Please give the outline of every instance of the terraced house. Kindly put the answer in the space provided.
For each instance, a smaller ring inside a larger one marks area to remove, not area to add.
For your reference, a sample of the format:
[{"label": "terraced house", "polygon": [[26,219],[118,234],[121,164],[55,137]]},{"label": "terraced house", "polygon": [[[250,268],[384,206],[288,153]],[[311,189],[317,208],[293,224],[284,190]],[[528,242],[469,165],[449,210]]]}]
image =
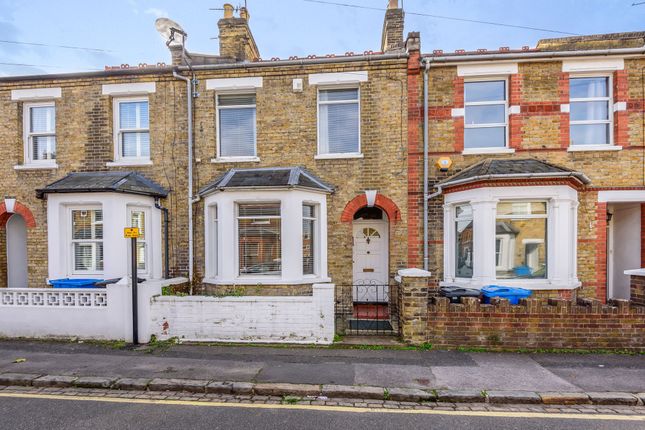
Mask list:
[{"label": "terraced house", "polygon": [[193,293],[211,295],[308,296],[316,283],[335,283],[337,315],[392,320],[377,327],[395,331],[399,296],[391,293],[399,269],[423,268],[432,272],[424,286],[453,285],[476,288],[492,284],[524,287],[549,297],[629,298],[628,270],[644,266],[643,233],[645,229],[644,32],[541,40],[535,48],[421,53],[419,33],[403,36],[404,12],[391,0],[385,15],[380,51],[283,59],[262,59],[249,25],[249,11],[226,5],[219,23],[219,55],[197,54],[187,49],[187,33],[170,20],[159,19],[156,26],[166,39],[172,64],[129,68],[118,67],[99,72],[0,78],[2,200],[0,211],[0,287],[44,287],[49,280],[64,278],[117,279],[128,276],[129,248],[121,229],[136,225],[143,233],[136,245],[137,271],[147,280],[186,275]]},{"label": "terraced house", "polygon": [[[421,254],[427,258],[427,266],[435,273],[435,283],[479,288],[491,284],[530,288],[537,296],[629,299],[631,282],[624,271],[642,267],[645,256],[642,239],[645,192],[645,162],[644,107],[645,32],[636,32],[540,40],[535,48],[445,52],[438,50],[418,58],[410,55],[410,68],[419,71],[410,81],[410,118],[423,125],[423,115],[414,115],[426,95],[427,155],[429,161],[428,186],[428,252],[412,251],[409,264],[421,265]],[[410,123],[410,177],[422,170],[423,126]],[[411,189],[411,195],[420,198],[424,191]],[[410,211],[419,206],[409,202]],[[410,222],[408,229],[419,229]],[[421,95],[413,102],[413,93]]]},{"label": "terraced house", "polygon": [[248,294],[277,295],[311,295],[312,284],[329,281],[349,285],[366,280],[384,286],[374,294],[387,295],[387,285],[398,268],[407,267],[407,55],[403,38],[403,12],[396,7],[388,11],[384,24],[382,51],[290,59],[262,59],[249,26],[249,12],[242,7],[238,16],[228,4],[219,23],[219,55],[190,53],[185,32],[161,19],[157,28],[165,35],[173,64],[139,68],[107,68],[102,72],[3,78],[0,84],[3,160],[3,211],[1,285],[45,287],[47,280],[63,278],[120,278],[128,274],[129,248],[121,230],[126,226],[139,226],[144,232],[137,249],[138,276],[148,279],[188,275],[195,293],[219,294],[242,289]]}]

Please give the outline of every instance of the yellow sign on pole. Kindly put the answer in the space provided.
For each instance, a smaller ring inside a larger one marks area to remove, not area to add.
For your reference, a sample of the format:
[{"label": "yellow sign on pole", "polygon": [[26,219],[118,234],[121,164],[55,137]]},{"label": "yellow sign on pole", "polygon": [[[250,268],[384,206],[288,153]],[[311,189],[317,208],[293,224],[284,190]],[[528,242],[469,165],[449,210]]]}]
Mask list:
[{"label": "yellow sign on pole", "polygon": [[124,237],[130,239],[135,238],[139,238],[140,234],[139,229],[138,227],[130,227],[128,228],[124,228]]}]

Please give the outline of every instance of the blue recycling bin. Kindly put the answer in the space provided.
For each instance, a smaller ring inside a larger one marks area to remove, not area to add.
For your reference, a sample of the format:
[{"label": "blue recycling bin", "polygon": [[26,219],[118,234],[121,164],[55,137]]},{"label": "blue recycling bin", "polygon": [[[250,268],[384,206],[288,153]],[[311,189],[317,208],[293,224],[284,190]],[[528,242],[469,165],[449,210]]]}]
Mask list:
[{"label": "blue recycling bin", "polygon": [[490,299],[495,297],[508,299],[510,304],[519,304],[519,300],[523,298],[527,298],[531,295],[531,291],[521,288],[508,287],[493,285],[488,285],[481,289],[484,304],[485,303],[490,303]]},{"label": "blue recycling bin", "polygon": [[76,279],[64,278],[66,279],[49,280],[49,283],[55,288],[97,288],[96,283],[102,281],[102,279]]}]

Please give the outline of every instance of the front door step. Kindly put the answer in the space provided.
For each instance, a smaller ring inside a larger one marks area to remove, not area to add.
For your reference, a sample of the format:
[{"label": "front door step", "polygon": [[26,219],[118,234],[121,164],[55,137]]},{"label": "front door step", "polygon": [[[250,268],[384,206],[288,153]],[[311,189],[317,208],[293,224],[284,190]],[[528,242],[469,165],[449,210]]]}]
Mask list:
[{"label": "front door step", "polygon": [[366,345],[389,346],[398,347],[406,345],[401,342],[397,336],[394,333],[390,335],[377,336],[371,335],[363,336],[359,335],[351,336],[346,336],[338,343],[341,345]]}]

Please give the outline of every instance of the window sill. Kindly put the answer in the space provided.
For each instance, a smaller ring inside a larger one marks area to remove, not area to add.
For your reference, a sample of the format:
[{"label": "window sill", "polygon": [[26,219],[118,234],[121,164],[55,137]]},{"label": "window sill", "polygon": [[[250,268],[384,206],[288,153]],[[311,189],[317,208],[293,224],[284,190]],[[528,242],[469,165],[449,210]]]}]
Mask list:
[{"label": "window sill", "polygon": [[464,149],[462,153],[464,155],[470,155],[491,154],[510,154],[515,153],[515,149],[511,148],[474,148],[470,149]]},{"label": "window sill", "polygon": [[314,159],[318,160],[337,159],[355,159],[364,158],[364,155],[361,153],[341,153],[337,154],[319,154],[314,157]]},{"label": "window sill", "polygon": [[269,277],[265,278],[255,277],[252,278],[236,278],[232,279],[210,278],[203,278],[202,282],[215,285],[300,285],[305,284],[326,283],[331,282],[331,278],[313,277],[306,277],[302,279],[292,280],[286,280],[279,278],[273,278]]},{"label": "window sill", "polygon": [[217,157],[219,158],[214,158],[209,161],[212,163],[227,163],[248,162],[260,162],[260,158],[258,157]]},{"label": "window sill", "polygon": [[58,169],[58,164],[54,163],[44,163],[40,164],[36,163],[29,163],[31,164],[16,165],[14,166],[14,170],[45,170]]},{"label": "window sill", "polygon": [[576,146],[571,146],[566,150],[569,152],[576,152],[597,151],[619,151],[623,149],[623,146],[607,145],[580,145]]},{"label": "window sill", "polygon": [[150,166],[154,164],[151,160],[143,160],[137,159],[139,160],[122,160],[111,162],[107,162],[106,165],[108,167],[114,167],[135,166]]}]

